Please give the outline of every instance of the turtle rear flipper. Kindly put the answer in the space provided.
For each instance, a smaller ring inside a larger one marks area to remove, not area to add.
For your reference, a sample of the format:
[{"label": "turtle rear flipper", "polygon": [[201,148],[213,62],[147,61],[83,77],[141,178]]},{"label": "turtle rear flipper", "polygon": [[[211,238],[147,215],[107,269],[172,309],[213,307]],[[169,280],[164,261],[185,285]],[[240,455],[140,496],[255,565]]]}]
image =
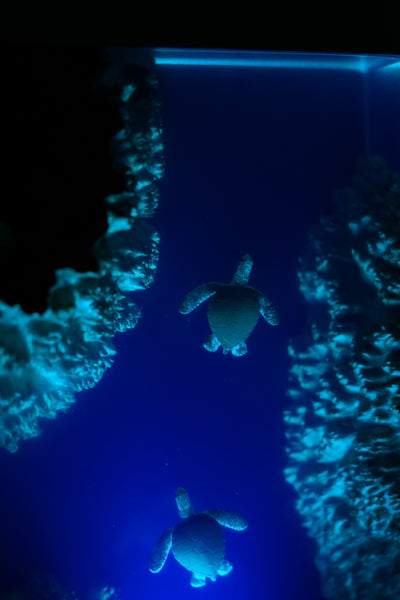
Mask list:
[{"label": "turtle rear flipper", "polygon": [[247,346],[245,342],[241,342],[241,343],[231,349],[232,355],[237,356],[242,356],[246,354],[247,352]]},{"label": "turtle rear flipper", "polygon": [[165,531],[161,536],[155,545],[152,551],[149,568],[152,573],[156,573],[160,571],[164,565],[168,556],[170,550],[172,546],[172,534],[173,530],[172,528]]},{"label": "turtle rear flipper", "polygon": [[232,511],[228,511],[216,509],[212,510],[205,511],[208,515],[215,519],[220,525],[239,531],[243,531],[247,528],[248,524],[247,520],[243,516],[238,513]]},{"label": "turtle rear flipper", "polygon": [[214,334],[212,334],[207,337],[203,344],[203,347],[207,350],[211,352],[213,352],[217,351],[221,344]]},{"label": "turtle rear flipper", "polygon": [[206,577],[202,575],[194,573],[193,573],[191,578],[191,582],[190,582],[192,587],[202,587],[206,585]]},{"label": "turtle rear flipper", "polygon": [[225,559],[224,559],[221,564],[218,570],[218,574],[221,576],[224,576],[228,574],[232,571],[233,567],[233,566],[230,562]]}]

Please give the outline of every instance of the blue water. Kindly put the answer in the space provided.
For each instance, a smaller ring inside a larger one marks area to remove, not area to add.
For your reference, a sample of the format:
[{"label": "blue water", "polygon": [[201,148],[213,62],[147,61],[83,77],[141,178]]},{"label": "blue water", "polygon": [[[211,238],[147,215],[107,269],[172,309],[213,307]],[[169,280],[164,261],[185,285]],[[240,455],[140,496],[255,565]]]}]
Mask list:
[{"label": "blue water", "polygon": [[[51,573],[79,598],[87,598],[95,585],[104,582],[119,588],[122,599],[227,598],[321,600],[320,579],[314,563],[315,543],[308,538],[295,507],[296,494],[283,477],[286,464],[283,412],[288,405],[288,342],[305,328],[307,317],[305,302],[298,289],[296,270],[299,256],[305,251],[309,229],[331,210],[333,192],[350,182],[357,157],[371,150],[384,153],[392,168],[400,167],[398,140],[394,140],[393,129],[385,126],[391,99],[366,86],[363,72],[333,69],[200,67],[159,65],[157,69],[162,101],[166,170],[160,186],[160,204],[153,222],[161,235],[159,267],[150,289],[133,294],[144,315],[134,330],[116,337],[116,361],[93,390],[80,393],[76,405],[53,421],[43,421],[41,437],[21,443],[17,454],[0,453],[2,479],[1,508],[1,574],[3,586],[38,573]],[[170,556],[160,574],[150,574],[148,564],[152,547],[163,531],[179,521],[174,497],[177,486],[185,486],[197,511],[219,508],[240,512],[250,522],[246,532],[226,531],[226,558],[233,563],[233,572],[200,590],[189,587],[190,575]],[[250,252],[254,263],[249,283],[267,295],[279,311],[280,325],[273,329],[262,318],[248,340],[248,353],[242,357],[207,352],[201,345],[209,333],[205,304],[185,317],[178,312],[178,305],[187,291],[206,281],[230,282],[240,258]],[[385,111],[373,109],[384,101]]]}]

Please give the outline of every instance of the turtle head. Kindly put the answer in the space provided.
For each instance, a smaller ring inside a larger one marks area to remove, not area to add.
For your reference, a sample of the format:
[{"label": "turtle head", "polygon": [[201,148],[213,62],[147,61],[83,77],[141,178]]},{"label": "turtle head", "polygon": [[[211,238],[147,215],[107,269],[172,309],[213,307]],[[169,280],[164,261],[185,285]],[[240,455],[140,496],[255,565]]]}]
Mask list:
[{"label": "turtle head", "polygon": [[241,259],[239,264],[234,275],[232,282],[233,285],[246,285],[248,282],[252,267],[253,263],[252,259],[250,254],[245,254]]},{"label": "turtle head", "polygon": [[183,487],[179,487],[176,492],[175,497],[176,503],[178,507],[178,511],[180,518],[184,519],[190,517],[188,516],[194,515],[194,510],[187,492]]}]

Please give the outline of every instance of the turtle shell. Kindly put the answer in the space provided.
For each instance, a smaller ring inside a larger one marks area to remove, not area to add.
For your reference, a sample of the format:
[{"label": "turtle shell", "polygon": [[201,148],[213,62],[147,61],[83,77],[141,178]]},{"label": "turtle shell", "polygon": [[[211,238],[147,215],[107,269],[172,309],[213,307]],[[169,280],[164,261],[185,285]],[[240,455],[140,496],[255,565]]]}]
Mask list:
[{"label": "turtle shell", "polygon": [[259,300],[257,291],[253,288],[247,286],[227,285],[220,285],[215,294],[210,300],[208,308],[208,318],[211,329],[216,337],[225,349],[229,350],[246,340],[254,328],[259,318]]},{"label": "turtle shell", "polygon": [[225,535],[221,526],[211,517],[202,513],[185,519],[175,526],[173,530],[172,545],[172,551],[177,561],[185,568],[194,573],[203,575],[210,578],[215,578],[215,577],[224,557],[225,551]]}]

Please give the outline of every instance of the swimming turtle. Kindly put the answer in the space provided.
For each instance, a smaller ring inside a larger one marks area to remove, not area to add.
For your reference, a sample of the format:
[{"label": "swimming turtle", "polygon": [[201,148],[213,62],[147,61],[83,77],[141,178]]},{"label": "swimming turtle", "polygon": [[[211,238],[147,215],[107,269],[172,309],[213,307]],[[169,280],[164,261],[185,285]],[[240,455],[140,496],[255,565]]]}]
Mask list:
[{"label": "swimming turtle", "polygon": [[195,514],[187,491],[180,486],[176,492],[175,497],[179,514],[182,520],[174,527],[167,530],[163,533],[153,548],[150,561],[150,572],[155,573],[160,571],[164,565],[171,549],[174,556],[179,563],[188,570],[192,572],[191,583],[192,587],[200,587],[205,585],[207,576],[214,582],[217,574],[222,575],[228,574],[233,568],[231,563],[224,559],[225,549],[225,536],[222,526],[241,531],[247,528],[247,520],[239,514],[234,512],[221,510],[210,510]]},{"label": "swimming turtle", "polygon": [[203,347],[209,351],[214,352],[222,345],[224,355],[230,350],[234,356],[243,356],[247,351],[246,340],[256,325],[260,313],[270,325],[277,325],[279,321],[278,313],[273,305],[262,293],[247,285],[253,263],[251,256],[247,253],[241,259],[233,278],[231,284],[223,284],[212,282],[198,286],[186,294],[179,307],[181,313],[186,314],[198,307],[201,303],[211,297],[208,308],[208,320],[213,333],[205,340]]}]

